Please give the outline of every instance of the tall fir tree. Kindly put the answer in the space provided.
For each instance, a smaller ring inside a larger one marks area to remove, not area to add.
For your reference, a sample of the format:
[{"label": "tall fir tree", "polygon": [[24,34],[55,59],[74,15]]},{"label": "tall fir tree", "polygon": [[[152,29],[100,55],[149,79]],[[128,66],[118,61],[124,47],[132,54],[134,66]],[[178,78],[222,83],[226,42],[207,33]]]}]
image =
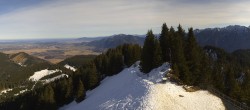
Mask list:
[{"label": "tall fir tree", "polygon": [[195,84],[195,85],[199,84],[198,79],[200,78],[201,74],[201,68],[202,70],[201,63],[202,58],[201,53],[202,53],[200,48],[196,41],[193,30],[193,28],[189,28],[188,33],[186,46],[185,50],[187,63],[189,66],[190,75],[191,79],[190,77],[190,82],[191,84]]},{"label": "tall fir tree", "polygon": [[51,85],[46,86],[44,89],[45,90],[41,92],[39,99],[39,104],[42,104],[38,106],[42,107],[38,109],[55,109],[56,107],[55,96],[54,91]]},{"label": "tall fir tree", "polygon": [[153,67],[152,61],[153,62],[154,51],[155,37],[152,31],[153,30],[149,30],[146,36],[146,39],[145,39],[142,51],[141,62],[141,71],[145,73],[149,73]]},{"label": "tall fir tree", "polygon": [[173,53],[173,63],[178,65],[177,66],[177,67],[179,71],[179,78],[185,83],[190,85],[191,84],[190,81],[190,75],[189,68],[188,68],[184,52],[185,44],[184,46],[185,39],[184,41],[185,35],[185,33],[181,26],[179,24],[178,28],[177,32],[176,32],[172,41],[173,49],[172,47]]},{"label": "tall fir tree", "polygon": [[156,40],[155,38],[154,45],[153,60],[152,64],[153,62],[153,67],[151,68],[155,68],[159,66],[163,63],[162,58],[162,53],[160,44],[157,38]]},{"label": "tall fir tree", "polygon": [[88,87],[86,88],[92,89],[96,87],[99,83],[99,79],[100,77],[98,73],[97,72],[96,67],[93,62],[91,62],[88,67],[87,70],[87,81],[88,85],[87,83]]},{"label": "tall fir tree", "polygon": [[168,41],[169,39],[168,40],[169,36],[169,30],[165,22],[162,26],[161,34],[160,35],[159,40],[161,48],[162,54],[161,56],[163,61],[165,62],[170,61],[169,55],[170,53],[169,48],[170,50],[170,46],[168,45],[170,45]]},{"label": "tall fir tree", "polygon": [[66,90],[65,97],[66,103],[69,103],[73,98],[73,82],[71,77],[66,80],[67,81],[66,84],[67,82],[66,86]]},{"label": "tall fir tree", "polygon": [[169,44],[169,56],[168,54],[170,66],[172,65],[173,68],[174,62],[174,55],[173,57],[174,53],[173,55],[174,50],[174,46],[175,46],[174,42],[174,38],[176,34],[174,29],[171,25],[169,32],[169,36],[167,36],[167,44]]},{"label": "tall fir tree", "polygon": [[78,103],[85,99],[86,94],[84,86],[81,80],[79,80],[78,86],[76,94],[76,102]]}]

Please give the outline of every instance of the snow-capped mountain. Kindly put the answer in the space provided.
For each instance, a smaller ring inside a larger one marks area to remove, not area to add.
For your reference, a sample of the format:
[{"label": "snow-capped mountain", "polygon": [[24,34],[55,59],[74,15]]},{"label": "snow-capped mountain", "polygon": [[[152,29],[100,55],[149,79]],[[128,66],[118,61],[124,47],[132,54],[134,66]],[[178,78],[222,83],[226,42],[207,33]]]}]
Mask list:
[{"label": "snow-capped mountain", "polygon": [[140,72],[139,67],[139,61],[130,67],[125,69],[117,75],[105,78],[98,87],[92,90],[87,92],[87,96],[86,99],[79,103],[73,102],[60,108],[60,110],[80,110],[84,109],[89,110],[201,110],[205,109],[208,110],[212,110],[225,109],[221,99],[213,95],[207,91],[201,90],[194,92],[186,92],[183,87],[169,81],[164,82],[165,76],[170,70],[168,63],[166,63],[161,66],[157,68],[152,70],[148,75]]}]

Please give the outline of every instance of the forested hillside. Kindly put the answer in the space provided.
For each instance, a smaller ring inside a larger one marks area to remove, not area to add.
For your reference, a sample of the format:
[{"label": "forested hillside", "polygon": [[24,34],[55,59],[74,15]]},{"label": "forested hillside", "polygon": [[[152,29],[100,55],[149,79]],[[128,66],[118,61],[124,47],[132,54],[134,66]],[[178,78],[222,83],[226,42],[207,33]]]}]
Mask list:
[{"label": "forested hillside", "polygon": [[160,34],[159,39],[155,36],[152,30],[149,30],[146,36],[143,47],[137,44],[126,44],[110,49],[86,63],[81,65],[76,71],[71,73],[66,77],[62,78],[30,91],[15,97],[10,98],[0,104],[0,109],[13,109],[34,110],[32,109],[40,110],[57,109],[63,105],[72,102],[74,99],[77,103],[85,100],[86,96],[86,91],[91,90],[98,86],[101,80],[108,76],[114,75],[120,72],[125,68],[130,66],[137,61],[140,60],[140,69],[143,73],[148,74],[153,69],[161,65],[165,62],[169,62],[173,70],[171,73],[175,82],[186,85],[195,86],[201,89],[207,89],[207,87],[213,87],[234,99],[242,103],[250,104],[250,99],[249,95],[250,91],[250,76],[248,63],[242,63],[241,59],[216,47],[200,47],[197,42],[192,28],[189,28],[187,34],[184,30],[181,25],[178,26],[176,31],[173,27],[168,28],[168,26],[164,23]]},{"label": "forested hillside", "polygon": [[249,45],[250,39],[250,28],[248,27],[236,25],[231,25],[226,27],[220,28],[213,28],[199,29],[195,30],[195,33],[198,43],[203,46],[208,45],[209,45],[225,49],[228,52],[232,52],[239,49],[249,49],[250,47],[250,43]]}]

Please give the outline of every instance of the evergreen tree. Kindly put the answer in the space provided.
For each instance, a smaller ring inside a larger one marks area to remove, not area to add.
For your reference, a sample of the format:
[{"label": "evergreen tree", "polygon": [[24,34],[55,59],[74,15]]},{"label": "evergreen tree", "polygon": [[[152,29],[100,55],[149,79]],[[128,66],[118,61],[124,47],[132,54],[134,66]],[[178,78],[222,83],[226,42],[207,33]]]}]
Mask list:
[{"label": "evergreen tree", "polygon": [[130,44],[125,44],[120,48],[122,48],[122,52],[124,57],[124,62],[126,66],[130,66],[136,62],[136,61],[140,60],[141,54],[141,47],[137,44],[132,44],[134,45]]},{"label": "evergreen tree", "polygon": [[158,40],[156,39],[155,38],[154,45],[154,49],[153,60],[152,64],[153,62],[153,68],[155,68],[161,65],[163,61],[162,60],[162,55],[161,57],[162,53],[161,48]]},{"label": "evergreen tree", "polygon": [[190,76],[189,68],[188,68],[184,52],[185,45],[184,44],[185,33],[181,26],[179,24],[178,30],[174,36],[173,40],[172,40],[173,60],[173,64],[177,64],[177,67],[179,71],[179,77],[183,82],[187,84],[191,84],[190,79],[191,79]]},{"label": "evergreen tree", "polygon": [[100,55],[95,58],[94,61],[97,69],[99,73],[103,74],[105,76],[109,75],[108,74],[108,67],[109,63],[107,55],[103,53],[103,54]]},{"label": "evergreen tree", "polygon": [[79,80],[78,87],[76,94],[76,102],[78,103],[85,99],[85,97],[86,95],[84,86],[81,80]]},{"label": "evergreen tree", "polygon": [[176,77],[179,77],[179,70],[177,64],[173,64],[173,72]]},{"label": "evergreen tree", "polygon": [[111,49],[111,50],[107,52],[109,60],[110,64],[109,62],[108,70],[109,70],[108,74],[109,76],[119,73],[121,70],[122,72],[123,66],[124,68],[123,56],[121,52],[121,51],[113,49]]},{"label": "evergreen tree", "polygon": [[42,91],[42,93],[40,95],[39,100],[41,101],[39,101],[41,105],[39,106],[43,107],[40,109],[49,109],[47,110],[55,109],[56,106],[55,105],[56,101],[55,103],[54,91],[52,87],[50,86],[52,85],[49,85],[45,87],[44,91]]},{"label": "evergreen tree", "polygon": [[187,62],[188,66],[189,64],[190,76],[191,76],[190,83],[193,84],[199,84],[199,82],[197,82],[201,75],[201,57],[202,59],[201,53],[202,53],[199,47],[199,45],[198,45],[194,36],[193,29],[191,28],[189,28],[188,33],[186,47],[186,55],[185,53]]},{"label": "evergreen tree", "polygon": [[169,52],[170,46],[168,45],[170,45],[168,40],[170,40],[169,37],[169,30],[165,22],[162,26],[162,30],[160,35],[159,40],[161,48],[162,54],[161,56],[163,61],[166,62],[166,61],[170,61],[169,56],[170,53]]},{"label": "evergreen tree", "polygon": [[149,30],[146,36],[146,39],[145,39],[142,51],[141,62],[141,71],[145,73],[149,73],[151,70],[152,68],[153,70],[153,66],[152,62],[153,62],[154,51],[155,37],[152,31],[153,30]]},{"label": "evergreen tree", "polygon": [[169,53],[168,58],[169,56],[169,61],[170,65],[173,65],[174,63],[174,55],[173,57],[174,53],[173,54],[174,50],[174,45],[175,47],[174,38],[176,34],[175,33],[174,27],[173,29],[172,25],[169,31],[169,36],[167,36],[167,44],[169,44],[169,52],[168,50]]},{"label": "evergreen tree", "polygon": [[65,97],[66,103],[69,103],[73,98],[73,83],[72,78],[69,78],[65,81],[67,81],[66,84],[67,82],[66,86],[66,90]]},{"label": "evergreen tree", "polygon": [[233,70],[232,69],[234,68],[229,68],[229,70],[226,74],[225,82],[226,86],[226,91],[228,94],[230,96],[234,98],[238,98],[239,96],[239,94],[238,94],[240,91],[239,85],[238,85],[236,80],[233,74]]},{"label": "evergreen tree", "polygon": [[200,74],[199,78],[198,79],[199,84],[200,82],[199,86],[201,87],[205,87],[204,88],[208,85],[211,85],[213,79],[212,78],[212,63],[209,58],[204,52],[201,57],[202,57],[201,61]]},{"label": "evergreen tree", "polygon": [[87,80],[86,78],[87,82],[87,88],[92,89],[96,87],[99,83],[99,75],[98,74],[95,66],[94,63],[91,62],[87,68]]},{"label": "evergreen tree", "polygon": [[186,41],[185,35],[185,31],[180,24],[179,24],[177,28],[177,33],[181,39],[182,42],[183,40],[182,44],[183,42],[182,46],[185,47],[185,39]]}]

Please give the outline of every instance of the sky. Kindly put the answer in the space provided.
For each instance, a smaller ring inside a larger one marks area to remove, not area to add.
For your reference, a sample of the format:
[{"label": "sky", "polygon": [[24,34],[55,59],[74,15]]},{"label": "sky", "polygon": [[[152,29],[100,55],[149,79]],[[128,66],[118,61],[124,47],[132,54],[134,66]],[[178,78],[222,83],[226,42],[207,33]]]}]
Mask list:
[{"label": "sky", "polygon": [[168,26],[172,26],[176,27],[179,23],[186,29],[189,27],[197,28],[201,29],[211,27],[223,27],[229,25],[237,25],[250,26],[250,0],[0,0],[0,39],[30,39],[53,38],[68,38],[89,37],[104,36],[123,33],[126,34],[145,34],[151,28],[155,33],[159,33],[161,29],[161,26],[165,21]]}]

